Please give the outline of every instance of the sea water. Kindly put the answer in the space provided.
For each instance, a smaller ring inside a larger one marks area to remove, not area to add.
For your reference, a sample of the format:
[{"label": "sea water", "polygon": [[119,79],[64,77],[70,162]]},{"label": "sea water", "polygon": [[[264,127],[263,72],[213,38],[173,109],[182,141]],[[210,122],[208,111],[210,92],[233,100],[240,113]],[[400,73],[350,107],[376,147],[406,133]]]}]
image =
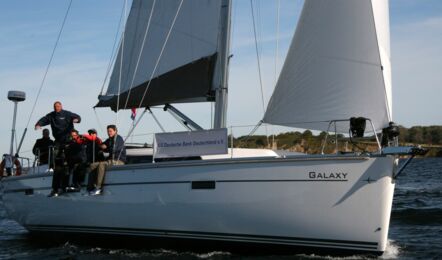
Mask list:
[{"label": "sea water", "polygon": [[[379,258],[384,259],[442,259],[442,158],[427,158],[425,159],[414,159],[398,179],[395,192],[389,235],[389,241],[386,252]],[[366,259],[366,256],[355,256],[336,258],[327,256],[307,255],[277,255],[273,256],[239,255],[233,253],[216,251],[204,253],[189,252],[180,252],[162,249],[146,250],[135,250],[120,248],[111,248],[89,247],[68,242],[57,244],[31,241],[27,235],[27,231],[13,221],[7,218],[5,210],[0,204],[0,259],[120,259],[124,258],[137,259],[156,259],[160,258],[193,259],[228,259],[232,258],[253,259]]]}]

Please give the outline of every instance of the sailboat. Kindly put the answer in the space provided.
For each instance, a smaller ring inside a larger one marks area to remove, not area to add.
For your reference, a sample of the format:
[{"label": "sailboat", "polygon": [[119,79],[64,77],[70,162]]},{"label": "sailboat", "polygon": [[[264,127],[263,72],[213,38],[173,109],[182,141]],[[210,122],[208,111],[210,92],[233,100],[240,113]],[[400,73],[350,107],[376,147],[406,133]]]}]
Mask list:
[{"label": "sailboat", "polygon": [[[174,114],[190,130],[182,133],[159,133],[152,148],[127,149],[128,158],[133,158],[132,163],[114,166],[107,171],[103,195],[86,197],[83,192],[70,193],[54,198],[50,197],[52,174],[38,168],[23,169],[23,175],[2,178],[3,202],[10,217],[34,234],[90,234],[108,236],[126,236],[183,241],[197,244],[203,241],[249,246],[277,248],[282,247],[312,251],[381,254],[386,250],[391,209],[396,178],[404,168],[398,166],[398,156],[410,156],[408,163],[421,149],[397,146],[397,136],[392,125],[392,101],[388,1],[382,0],[312,0],[306,1],[279,78],[263,118],[262,123],[345,134],[361,137],[367,124],[379,148],[376,152],[353,152],[315,155],[282,153],[267,149],[240,149],[227,146],[226,116],[228,88],[227,84],[230,35],[231,0],[172,0],[168,1],[134,0],[131,8],[107,90],[100,94],[96,107],[109,107],[114,111],[139,107],[148,112],[151,107],[160,106]],[[205,130],[173,106],[174,103],[215,102],[215,116],[212,129]],[[183,147],[187,141],[192,148]]]}]

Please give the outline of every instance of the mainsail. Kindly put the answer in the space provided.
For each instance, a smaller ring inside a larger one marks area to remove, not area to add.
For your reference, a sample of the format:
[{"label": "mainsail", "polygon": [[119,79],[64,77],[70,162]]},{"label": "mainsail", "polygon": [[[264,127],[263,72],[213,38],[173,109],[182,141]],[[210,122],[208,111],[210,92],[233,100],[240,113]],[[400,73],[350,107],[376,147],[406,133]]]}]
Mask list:
[{"label": "mainsail", "polygon": [[196,102],[213,101],[217,75],[216,70],[220,67],[218,61],[220,25],[221,0],[170,0],[166,1],[140,0],[134,0],[128,18],[124,34],[106,93],[99,97],[98,107],[110,107],[114,110],[135,107],[146,107],[171,103]]},{"label": "mainsail", "polygon": [[[371,119],[377,131],[386,127],[391,119],[392,103],[388,1],[384,0],[310,0],[305,2],[299,22],[286,59],[273,94],[269,102],[263,121],[267,123],[318,130],[327,130],[329,120],[348,119],[352,117],[365,117]],[[339,132],[345,132],[349,129],[339,128]]]}]

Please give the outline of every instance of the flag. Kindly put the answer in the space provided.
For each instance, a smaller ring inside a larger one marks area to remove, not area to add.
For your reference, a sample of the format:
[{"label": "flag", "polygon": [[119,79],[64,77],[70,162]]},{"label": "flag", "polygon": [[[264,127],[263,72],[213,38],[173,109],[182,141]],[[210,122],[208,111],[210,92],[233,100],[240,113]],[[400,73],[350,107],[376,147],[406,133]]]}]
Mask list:
[{"label": "flag", "polygon": [[136,116],[136,108],[131,108],[131,114],[130,118],[133,120],[135,120]]}]

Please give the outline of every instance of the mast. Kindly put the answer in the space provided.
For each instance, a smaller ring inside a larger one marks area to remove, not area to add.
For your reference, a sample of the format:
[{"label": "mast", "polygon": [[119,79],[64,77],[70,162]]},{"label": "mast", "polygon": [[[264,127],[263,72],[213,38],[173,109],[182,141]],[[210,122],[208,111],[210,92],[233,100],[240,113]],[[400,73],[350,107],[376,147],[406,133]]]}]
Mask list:
[{"label": "mast", "polygon": [[215,110],[214,123],[213,127],[214,129],[226,127],[227,107],[228,91],[228,67],[230,51],[230,44],[231,14],[231,0],[222,0],[221,15],[220,52],[219,50],[220,58],[220,68],[221,66],[220,75],[220,85],[216,88],[215,99]]}]

